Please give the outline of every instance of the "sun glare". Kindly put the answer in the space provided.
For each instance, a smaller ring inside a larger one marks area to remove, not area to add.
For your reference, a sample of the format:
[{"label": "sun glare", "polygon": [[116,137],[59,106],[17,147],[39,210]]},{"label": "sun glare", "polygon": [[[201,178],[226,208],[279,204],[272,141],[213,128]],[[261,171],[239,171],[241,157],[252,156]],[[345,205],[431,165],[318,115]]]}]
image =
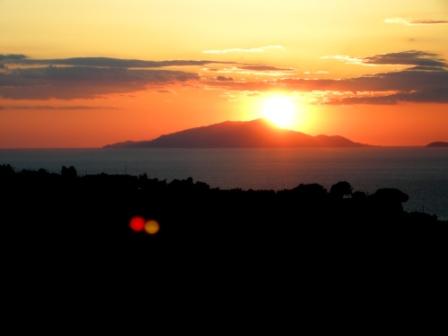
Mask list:
[{"label": "sun glare", "polygon": [[277,127],[284,128],[292,128],[296,122],[297,112],[297,107],[295,102],[293,98],[286,96],[280,95],[276,95],[266,98],[262,103],[262,117]]}]

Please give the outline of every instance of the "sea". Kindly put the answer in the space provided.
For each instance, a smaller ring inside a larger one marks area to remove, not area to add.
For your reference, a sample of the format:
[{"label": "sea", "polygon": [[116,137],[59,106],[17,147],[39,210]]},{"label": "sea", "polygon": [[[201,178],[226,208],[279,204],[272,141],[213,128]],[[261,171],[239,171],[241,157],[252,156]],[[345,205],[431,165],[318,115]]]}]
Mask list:
[{"label": "sea", "polygon": [[349,181],[355,189],[372,193],[381,188],[391,187],[400,189],[410,196],[410,200],[405,206],[408,211],[422,211],[437,215],[440,219],[448,220],[448,148],[295,148],[293,149],[68,149],[24,150],[0,150],[0,164],[10,164],[18,170],[43,168],[52,172],[59,172],[62,166],[75,166],[80,175],[104,173],[137,175],[146,174],[150,177],[169,181],[191,177],[195,180],[208,183],[211,187],[253,189],[271,189],[278,190],[294,187],[303,183],[318,183],[328,188],[338,181]]}]

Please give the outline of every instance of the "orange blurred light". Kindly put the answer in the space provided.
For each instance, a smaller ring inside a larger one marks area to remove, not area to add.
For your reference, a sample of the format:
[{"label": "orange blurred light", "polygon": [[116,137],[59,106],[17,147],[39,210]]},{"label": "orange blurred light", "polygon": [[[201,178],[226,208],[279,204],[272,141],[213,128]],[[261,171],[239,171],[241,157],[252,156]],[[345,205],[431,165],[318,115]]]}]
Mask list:
[{"label": "orange blurred light", "polygon": [[141,232],[145,230],[145,220],[144,218],[139,216],[135,216],[130,220],[129,227],[135,232]]},{"label": "orange blurred light", "polygon": [[153,220],[148,220],[144,226],[144,230],[150,235],[156,235],[160,230],[160,225],[157,221]]}]

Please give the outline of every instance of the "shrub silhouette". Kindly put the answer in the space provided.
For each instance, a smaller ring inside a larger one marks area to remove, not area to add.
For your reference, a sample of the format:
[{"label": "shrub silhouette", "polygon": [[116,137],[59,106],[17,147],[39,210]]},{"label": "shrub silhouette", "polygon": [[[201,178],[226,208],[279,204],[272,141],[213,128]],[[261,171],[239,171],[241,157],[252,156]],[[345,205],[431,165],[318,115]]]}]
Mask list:
[{"label": "shrub silhouette", "polygon": [[5,177],[11,177],[16,173],[11,165],[0,165],[0,176]]},{"label": "shrub silhouette", "polygon": [[63,166],[61,170],[61,176],[64,178],[69,178],[73,179],[77,177],[78,175],[76,170],[73,166],[67,167]]},{"label": "shrub silhouette", "polygon": [[349,183],[345,181],[341,181],[333,185],[330,190],[330,193],[333,197],[342,199],[346,196],[348,196],[352,195],[353,189],[350,183]]},{"label": "shrub silhouette", "polygon": [[[290,190],[274,191],[222,190],[191,179],[168,182],[149,178],[145,174],[139,177],[123,175],[96,175],[78,176],[74,167],[63,167],[60,174],[50,173],[44,170],[15,172],[11,166],[4,165],[0,167],[1,197],[0,228],[3,237],[18,246],[32,247],[37,251],[45,247],[57,251],[75,251],[101,248],[105,251],[115,248],[135,251],[138,256],[147,252],[161,251],[165,248],[186,251],[196,247],[204,251],[219,249],[223,251],[240,246],[256,249],[282,249],[288,246],[299,246],[303,249],[307,249],[331,252],[342,247],[374,244],[383,239],[402,236],[403,232],[415,233],[419,238],[437,226],[448,227],[434,216],[420,213],[408,213],[403,210],[403,204],[409,197],[398,189],[381,189],[371,195],[358,191],[352,194],[352,188],[348,182],[337,183],[328,191],[319,184],[302,184]],[[129,221],[136,216],[160,223],[160,232],[156,235],[134,232],[129,227]]]}]

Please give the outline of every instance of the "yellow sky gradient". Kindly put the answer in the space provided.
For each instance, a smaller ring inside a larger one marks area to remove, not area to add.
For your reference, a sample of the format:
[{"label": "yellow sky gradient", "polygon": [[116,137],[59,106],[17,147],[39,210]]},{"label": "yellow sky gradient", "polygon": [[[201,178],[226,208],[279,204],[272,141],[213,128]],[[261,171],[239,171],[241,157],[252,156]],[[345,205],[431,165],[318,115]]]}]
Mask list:
[{"label": "yellow sky gradient", "polygon": [[[87,98],[65,99],[13,99],[0,95],[0,147],[93,147],[121,141],[147,139],[176,130],[228,120],[247,120],[260,117],[260,101],[272,91],[236,90],[208,82],[218,76],[231,77],[239,81],[264,83],[274,78],[339,79],[402,70],[409,66],[350,64],[336,60],[333,56],[342,55],[360,58],[410,50],[417,50],[435,54],[448,61],[448,24],[412,24],[412,20],[448,20],[448,0],[328,0],[316,1],[294,0],[122,0],[0,0],[0,54],[22,54],[35,59],[47,59],[96,56],[150,60],[212,60],[242,64],[273,66],[292,70],[284,72],[243,71],[234,65],[226,64],[168,68],[172,70],[196,72],[201,81],[172,83],[130,92],[111,93]],[[339,134],[360,142],[383,145],[419,145],[436,140],[448,140],[448,103],[420,103],[327,105],[314,103],[310,93],[290,90],[286,92],[297,97],[303,117],[295,129],[312,134]],[[407,19],[410,24],[386,23],[391,18]],[[69,106],[87,108],[57,109]]]}]

